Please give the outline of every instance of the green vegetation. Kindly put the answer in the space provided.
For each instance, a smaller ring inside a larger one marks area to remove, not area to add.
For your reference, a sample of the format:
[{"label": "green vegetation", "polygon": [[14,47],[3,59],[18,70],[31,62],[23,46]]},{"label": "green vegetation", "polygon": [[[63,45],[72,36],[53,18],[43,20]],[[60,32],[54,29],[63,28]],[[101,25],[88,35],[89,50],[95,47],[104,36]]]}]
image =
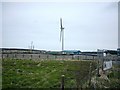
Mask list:
[{"label": "green vegetation", "polygon": [[60,61],[54,60],[47,60],[41,61],[29,60],[11,59],[3,59],[2,62],[2,88],[60,88],[61,86],[61,75],[65,74],[65,83],[64,81],[65,88],[72,88],[81,87],[87,80],[88,82],[89,71],[90,67],[90,63],[92,63],[92,66],[91,71],[95,70],[96,66],[96,63],[93,61],[71,61],[73,60],[69,61],[58,60]]},{"label": "green vegetation", "polygon": [[96,77],[95,75],[93,76],[91,82],[91,86],[88,87],[90,88],[98,88],[96,89],[100,88],[104,89],[103,88],[113,89],[118,88],[116,89],[120,88],[120,65],[112,65],[114,66],[110,69],[104,72],[100,77]]},{"label": "green vegetation", "polygon": [[109,83],[109,87],[112,88],[120,88],[120,65],[114,65],[112,69],[110,71],[109,69],[108,75],[107,75],[110,81]]}]

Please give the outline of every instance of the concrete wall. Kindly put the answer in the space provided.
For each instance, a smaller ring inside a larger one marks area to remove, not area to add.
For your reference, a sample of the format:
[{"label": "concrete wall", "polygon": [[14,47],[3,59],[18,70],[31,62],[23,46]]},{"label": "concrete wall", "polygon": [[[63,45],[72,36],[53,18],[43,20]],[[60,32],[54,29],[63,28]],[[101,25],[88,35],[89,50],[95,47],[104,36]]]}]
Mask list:
[{"label": "concrete wall", "polygon": [[3,60],[5,58],[18,59],[49,59],[60,60],[64,59],[65,60],[69,60],[73,59],[80,60],[93,60],[97,58],[96,56],[92,56],[80,55],[54,55],[40,54],[4,54],[0,57],[3,57]]},{"label": "concrete wall", "polygon": [[57,60],[63,60],[61,59],[68,60],[74,59],[77,60],[99,60],[97,59],[102,60],[102,59],[107,60],[120,60],[120,55],[119,57],[117,56],[109,56],[98,58],[97,56],[93,56],[81,55],[56,55],[42,54],[2,54],[1,56],[0,54],[0,58],[4,58],[2,59],[6,58],[17,59],[36,59],[34,60],[39,59],[43,59],[48,60],[46,59]]}]

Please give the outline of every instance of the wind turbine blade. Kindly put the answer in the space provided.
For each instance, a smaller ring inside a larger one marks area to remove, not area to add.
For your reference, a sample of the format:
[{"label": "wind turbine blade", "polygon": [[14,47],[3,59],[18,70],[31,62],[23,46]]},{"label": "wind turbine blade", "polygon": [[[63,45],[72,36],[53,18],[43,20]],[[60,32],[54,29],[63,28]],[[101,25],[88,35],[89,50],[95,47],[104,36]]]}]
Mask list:
[{"label": "wind turbine blade", "polygon": [[60,18],[60,25],[61,27],[60,28],[62,29],[62,18]]},{"label": "wind turbine blade", "polygon": [[61,43],[62,33],[62,29],[60,32],[60,41]]}]

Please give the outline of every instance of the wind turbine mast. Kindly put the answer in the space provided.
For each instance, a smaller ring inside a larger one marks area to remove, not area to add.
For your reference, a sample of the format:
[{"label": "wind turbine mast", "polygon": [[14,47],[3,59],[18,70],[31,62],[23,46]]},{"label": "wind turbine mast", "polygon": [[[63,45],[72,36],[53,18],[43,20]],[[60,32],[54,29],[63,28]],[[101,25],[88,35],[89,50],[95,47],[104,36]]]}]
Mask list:
[{"label": "wind turbine mast", "polygon": [[64,27],[62,25],[62,18],[60,18],[60,30],[61,28],[60,35],[60,42],[62,39],[62,52],[64,49]]}]

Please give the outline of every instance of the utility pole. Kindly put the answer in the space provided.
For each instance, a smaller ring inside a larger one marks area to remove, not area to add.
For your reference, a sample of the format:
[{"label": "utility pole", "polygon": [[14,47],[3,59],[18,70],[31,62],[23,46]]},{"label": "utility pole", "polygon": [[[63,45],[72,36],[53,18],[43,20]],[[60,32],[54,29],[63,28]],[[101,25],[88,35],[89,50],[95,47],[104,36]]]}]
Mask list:
[{"label": "utility pole", "polygon": [[33,47],[33,41],[31,41],[31,51]]},{"label": "utility pole", "polygon": [[31,41],[30,50],[31,54],[32,52],[32,51],[34,48],[33,41]]}]

